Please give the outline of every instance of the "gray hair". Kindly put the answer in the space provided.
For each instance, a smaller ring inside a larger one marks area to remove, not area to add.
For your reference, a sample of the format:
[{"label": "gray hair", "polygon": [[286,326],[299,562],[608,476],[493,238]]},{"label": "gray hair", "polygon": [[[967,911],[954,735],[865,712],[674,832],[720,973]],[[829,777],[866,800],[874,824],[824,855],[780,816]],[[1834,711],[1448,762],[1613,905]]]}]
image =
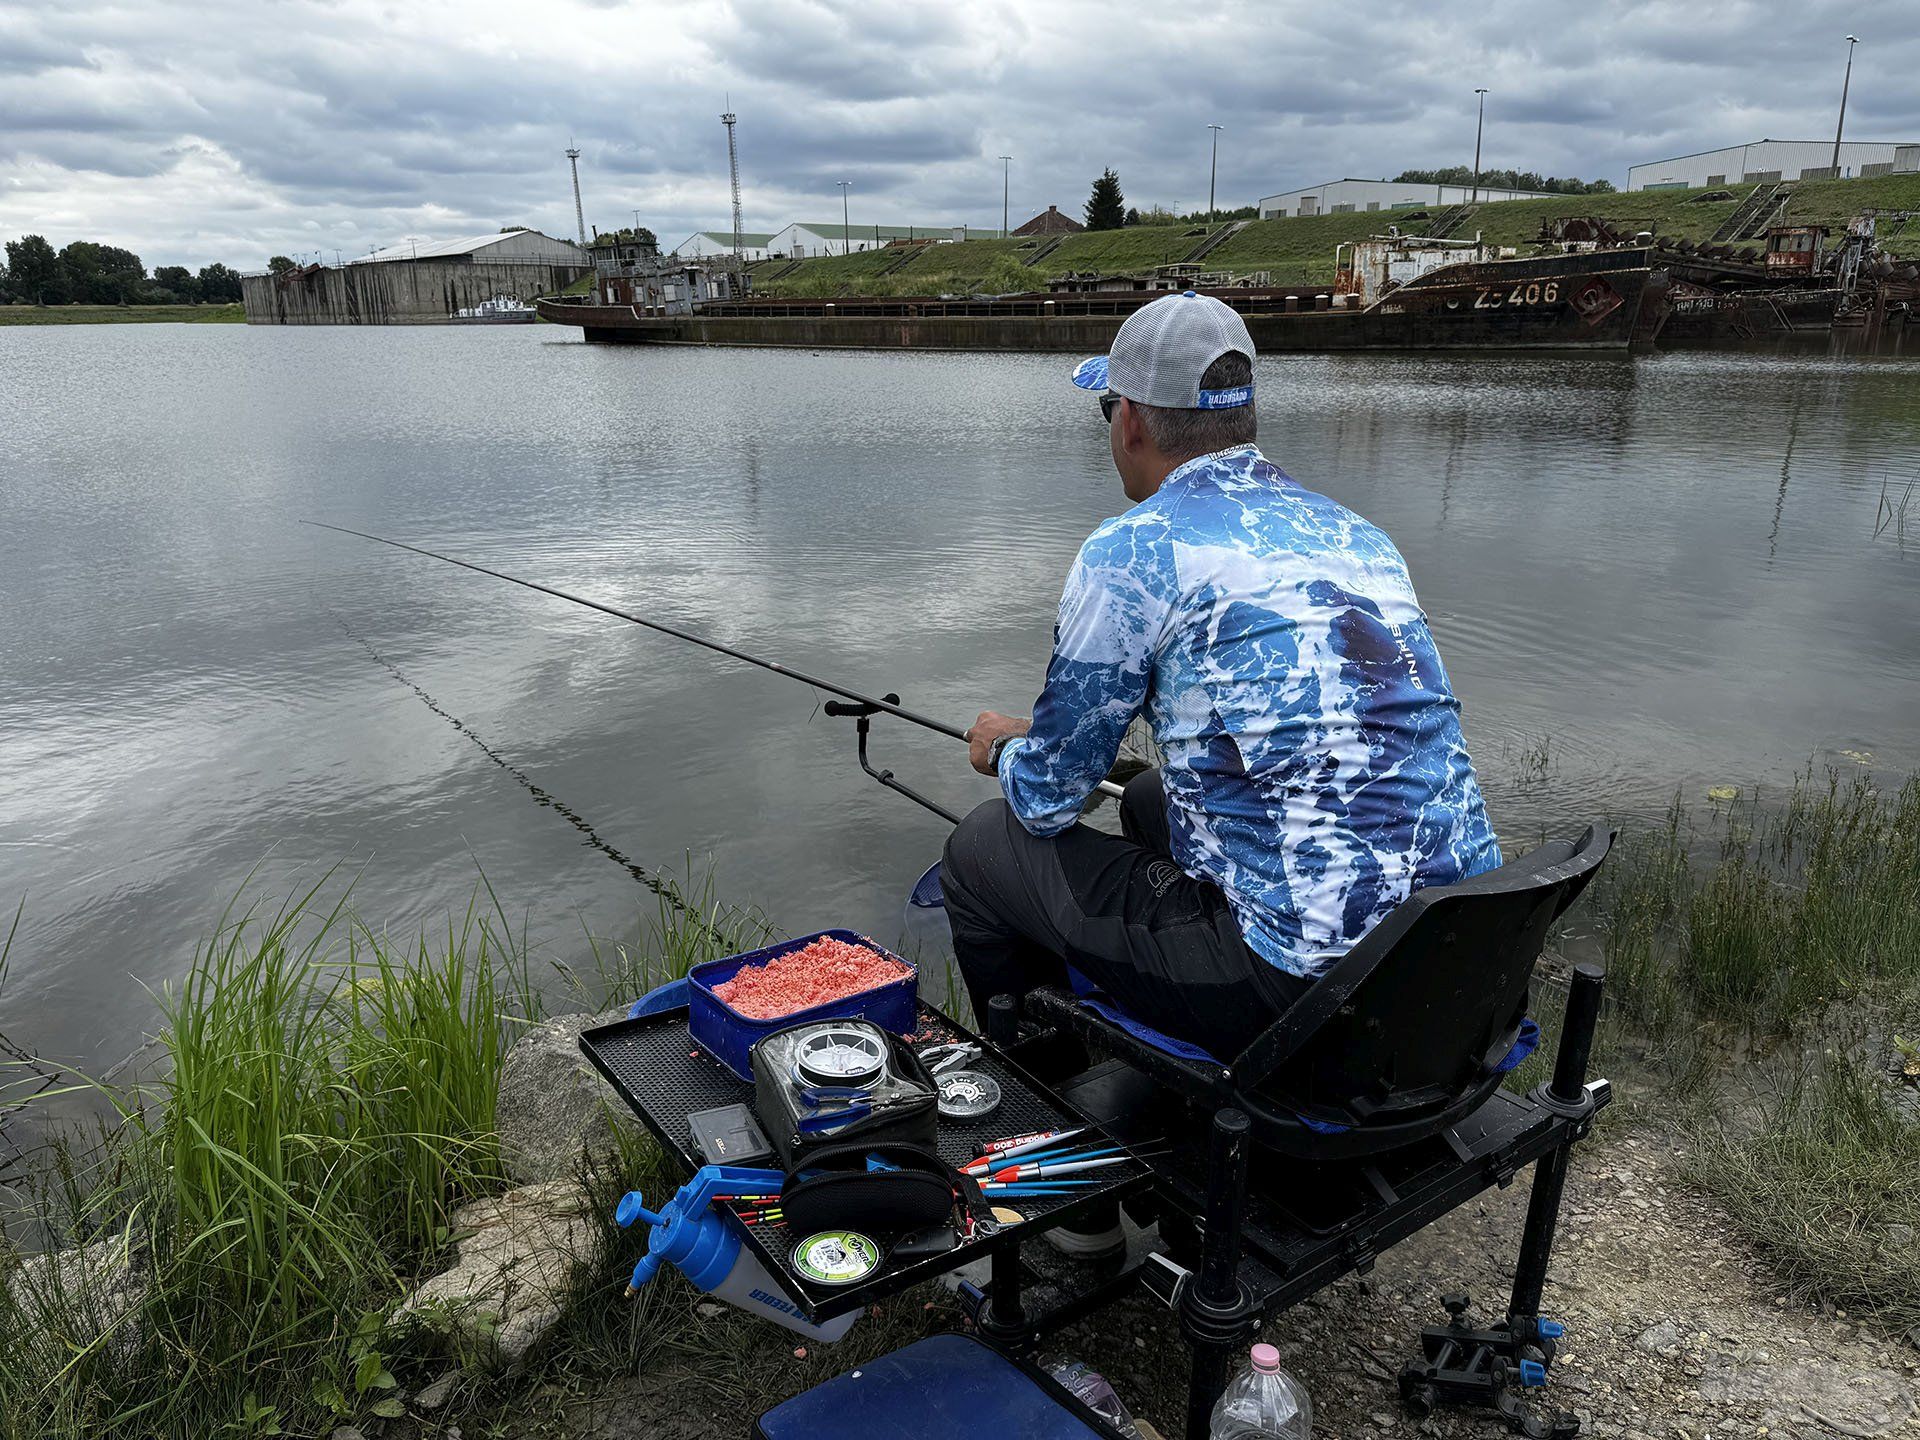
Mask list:
[{"label": "gray hair", "polygon": [[[1218,450],[1253,443],[1257,435],[1256,404],[1217,410],[1162,408],[1133,402],[1152,443],[1162,454],[1179,463]],[[1247,355],[1230,350],[1213,361],[1202,377],[1200,389],[1225,389],[1252,385],[1252,365]]]}]

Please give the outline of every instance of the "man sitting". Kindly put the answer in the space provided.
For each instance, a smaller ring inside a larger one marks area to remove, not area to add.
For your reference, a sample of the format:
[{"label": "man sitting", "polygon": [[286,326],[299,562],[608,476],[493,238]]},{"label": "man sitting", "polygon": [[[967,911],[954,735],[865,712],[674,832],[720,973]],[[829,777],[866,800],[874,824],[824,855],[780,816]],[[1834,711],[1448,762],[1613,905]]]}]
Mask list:
[{"label": "man sitting", "polygon": [[[1031,721],[982,712],[969,734],[973,767],[998,777],[1004,797],[978,806],[949,839],[942,875],[955,947],[977,1014],[992,995],[1063,983],[1070,963],[1137,1018],[1230,1062],[1304,988],[1415,888],[1459,881],[1501,863],[1460,727],[1459,709],[1402,559],[1387,535],[1342,506],[1293,482],[1256,449],[1252,343],[1243,320],[1220,300],[1188,292],[1150,302],[1122,324],[1109,355],[1082,363],[1073,381],[1102,394],[1113,459],[1132,509],[1098,527],[1082,547],[1064,588],[1047,677]],[[1130,782],[1121,809],[1123,838],[1077,823],[1133,719],[1145,712],[1165,765]]]}]

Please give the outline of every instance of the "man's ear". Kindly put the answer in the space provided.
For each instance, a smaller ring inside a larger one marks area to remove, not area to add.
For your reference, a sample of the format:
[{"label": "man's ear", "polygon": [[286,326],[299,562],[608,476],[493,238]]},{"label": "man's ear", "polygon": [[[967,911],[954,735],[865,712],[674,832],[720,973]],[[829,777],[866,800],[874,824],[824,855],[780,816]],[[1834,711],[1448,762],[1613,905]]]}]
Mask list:
[{"label": "man's ear", "polygon": [[1120,427],[1120,438],[1123,450],[1138,450],[1145,438],[1144,427],[1135,404],[1131,399],[1123,397],[1115,416],[1115,424]]}]

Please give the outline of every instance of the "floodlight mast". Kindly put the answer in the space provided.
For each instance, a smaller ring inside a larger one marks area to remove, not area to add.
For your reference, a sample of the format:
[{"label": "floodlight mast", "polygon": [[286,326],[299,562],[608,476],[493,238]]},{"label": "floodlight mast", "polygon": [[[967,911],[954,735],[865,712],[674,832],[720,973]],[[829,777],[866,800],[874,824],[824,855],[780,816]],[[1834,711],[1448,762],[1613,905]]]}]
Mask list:
[{"label": "floodlight mast", "polygon": [[731,189],[732,219],[731,241],[733,257],[737,262],[742,259],[743,235],[741,195],[735,131],[737,116],[729,109],[720,117],[726,129]]}]

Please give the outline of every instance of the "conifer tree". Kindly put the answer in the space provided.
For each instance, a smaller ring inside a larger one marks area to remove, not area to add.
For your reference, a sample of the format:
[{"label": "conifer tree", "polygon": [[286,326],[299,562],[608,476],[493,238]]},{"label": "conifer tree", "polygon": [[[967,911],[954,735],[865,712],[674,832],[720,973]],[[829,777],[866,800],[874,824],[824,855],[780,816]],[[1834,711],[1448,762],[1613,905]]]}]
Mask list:
[{"label": "conifer tree", "polygon": [[1118,229],[1124,225],[1125,202],[1116,173],[1108,167],[1093,184],[1090,199],[1084,210],[1086,228],[1093,231]]}]

